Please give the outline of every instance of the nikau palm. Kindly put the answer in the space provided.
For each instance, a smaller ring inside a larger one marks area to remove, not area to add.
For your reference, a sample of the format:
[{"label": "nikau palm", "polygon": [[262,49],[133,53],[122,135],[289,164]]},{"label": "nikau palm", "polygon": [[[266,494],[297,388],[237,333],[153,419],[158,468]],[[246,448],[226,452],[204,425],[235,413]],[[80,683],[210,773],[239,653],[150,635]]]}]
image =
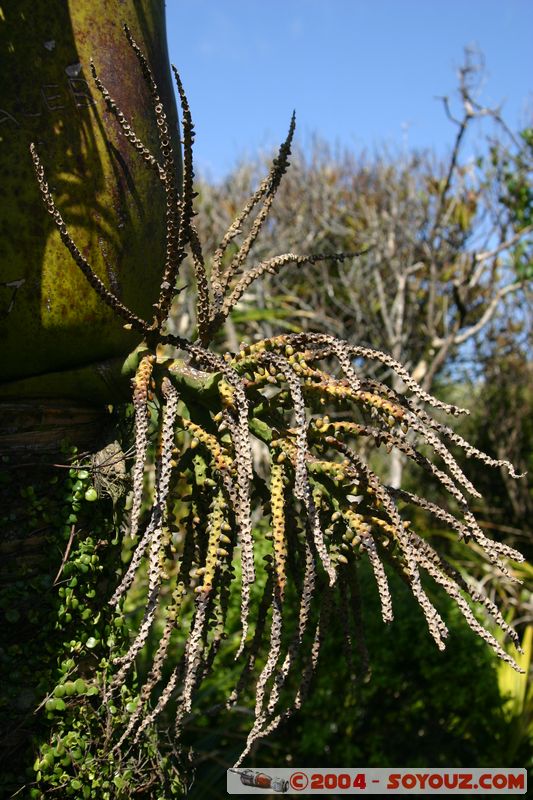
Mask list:
[{"label": "nikau palm", "polygon": [[[210,670],[226,633],[230,588],[240,580],[241,632],[236,658],[242,660],[242,673],[226,703],[233,706],[249,680],[255,680],[255,719],[239,764],[253,745],[301,705],[318,660],[321,643],[333,609],[344,626],[348,644],[361,647],[361,605],[357,575],[359,559],[367,557],[376,579],[384,623],[394,619],[385,563],[397,571],[412,590],[438,648],[444,649],[448,628],[423,587],[423,572],[454,599],[470,627],[515,669],[519,667],[472,612],[472,602],[482,606],[520,650],[518,637],[493,603],[460,575],[402,516],[402,508],[416,506],[453,530],[461,540],[474,542],[510,578],[505,559],[524,560],[515,549],[485,537],[468,505],[466,495],[480,497],[448,449],[453,444],[488,466],[505,468],[516,478],[512,465],[479,451],[424,409],[424,405],[455,416],[469,412],[431,396],[389,355],[318,333],[284,334],[242,346],[237,352],[220,354],[210,347],[217,333],[252,281],[290,264],[354,258],[359,254],[317,255],[283,254],[248,266],[249,258],[288,165],[295,125],[295,117],[269,173],[223,237],[207,268],[194,223],[193,123],[180,76],[174,71],[182,110],[183,176],[179,186],[168,123],[151,69],[128,29],[124,28],[152,97],[159,137],[159,153],[153,154],[140,140],[91,65],[95,83],[127,139],[163,183],[166,201],[166,255],[159,295],[151,321],[138,317],[101,281],[73,241],[51,195],[35,145],[31,151],[44,202],[74,260],[98,295],[130,329],[143,337],[132,382],[135,429],[132,501],[127,534],[136,542],[131,560],[110,602],[120,605],[141,569],[146,570],[148,586],[142,621],[112,680],[111,689],[118,692],[161,614],[165,619],[149,674],[122,738],[138,738],[172,698],[177,700],[176,728],[178,733],[191,710],[195,690]],[[359,453],[363,439],[399,451],[449,492],[453,512],[411,492],[386,486]],[[181,267],[190,251],[196,285],[197,339],[178,337],[166,329]],[[406,391],[398,393],[381,381],[359,377],[357,366],[363,359],[383,365],[400,377]],[[172,632],[185,621],[183,609],[193,596],[194,608],[183,653],[177,658],[171,645]],[[155,483],[147,521],[141,515],[152,438],[156,438]],[[269,475],[266,481],[254,458],[254,439],[268,448]],[[263,597],[254,603],[251,591],[260,569],[265,571]],[[270,523],[266,536],[256,524],[256,510]],[[292,631],[288,612],[296,595],[297,623]],[[435,465],[419,448],[433,452],[442,466]],[[172,670],[162,686],[164,667],[170,659]],[[156,409],[157,436],[149,422]],[[323,413],[326,405],[333,410],[331,419]],[[271,544],[265,556],[265,537]]]}]

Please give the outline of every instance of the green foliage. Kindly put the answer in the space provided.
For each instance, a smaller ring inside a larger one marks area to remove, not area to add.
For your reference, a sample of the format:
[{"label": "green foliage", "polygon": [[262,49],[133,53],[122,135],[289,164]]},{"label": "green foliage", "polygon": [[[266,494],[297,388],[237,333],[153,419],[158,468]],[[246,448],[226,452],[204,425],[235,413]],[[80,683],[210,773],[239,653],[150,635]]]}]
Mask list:
[{"label": "green foliage", "polygon": [[[533,128],[528,127],[520,131],[518,140],[505,147],[500,141],[491,147],[490,161],[499,183],[500,193],[498,198],[502,208],[506,210],[506,222],[515,232],[533,226]],[[511,263],[518,278],[527,281],[533,280],[533,262],[532,239],[530,235],[527,239],[517,242],[511,253]]]},{"label": "green foliage", "polygon": [[[32,685],[36,689],[25,703],[29,714],[35,715],[33,748],[35,753],[33,768],[25,776],[3,769],[3,786],[18,788],[23,781],[28,798],[55,796],[111,800],[130,797],[133,789],[144,791],[143,798],[182,797],[182,786],[175,757],[152,727],[139,746],[130,748],[126,754],[115,753],[113,748],[139,699],[134,678],[129,686],[124,685],[119,697],[110,699],[106,691],[107,684],[116,669],[110,656],[117,658],[128,647],[129,635],[125,617],[101,602],[110,587],[110,577],[119,573],[121,545],[119,541],[120,516],[107,497],[96,498],[91,467],[80,462],[75,449],[65,447],[63,453],[71,468],[57,472],[43,485],[23,486],[19,492],[29,512],[31,526],[46,525],[51,563],[41,565],[43,578],[35,576],[28,584],[18,581],[2,590],[0,604],[11,627],[22,624],[20,608],[25,608],[34,591],[47,611],[28,611],[29,622],[35,624],[39,613],[42,622],[37,640],[7,647],[2,653],[3,667],[9,670],[10,679],[4,686],[6,707],[12,706],[12,697],[21,697]],[[64,554],[58,569],[57,544]],[[55,572],[54,582],[44,576]]]}]

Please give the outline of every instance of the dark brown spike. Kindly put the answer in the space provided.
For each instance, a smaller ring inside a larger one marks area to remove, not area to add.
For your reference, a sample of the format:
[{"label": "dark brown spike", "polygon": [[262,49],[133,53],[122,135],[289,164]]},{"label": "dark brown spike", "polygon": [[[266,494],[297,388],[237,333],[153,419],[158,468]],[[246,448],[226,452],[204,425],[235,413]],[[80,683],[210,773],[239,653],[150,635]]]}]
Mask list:
[{"label": "dark brown spike", "polygon": [[234,766],[238,767],[250,751],[254,743],[270,734],[278,727],[281,722],[286,720],[302,706],[303,701],[307,695],[317,666],[321,646],[327,628],[331,611],[331,598],[330,591],[325,590],[319,620],[315,627],[313,642],[307,654],[303,671],[298,682],[298,688],[292,704],[274,716],[273,715],[275,704],[270,703],[268,707],[256,719],[247,739],[246,745]]},{"label": "dark brown spike", "polygon": [[90,65],[91,72],[96,86],[100,92],[105,102],[108,109],[114,116],[119,124],[124,135],[147,164],[154,168],[161,180],[164,180],[164,170],[150,151],[143,143],[136,134],[130,123],[116,103],[99,77],[96,68],[91,58]]},{"label": "dark brown spike", "polygon": [[69,251],[73,259],[91,286],[105,303],[119,316],[126,320],[132,329],[145,333],[148,329],[146,322],[138,317],[119,300],[113,293],[108,290],[81,253],[68,232],[65,222],[56,206],[44,176],[44,170],[34,144],[30,143],[30,150],[40,190],[47,209],[52,217],[64,244]]},{"label": "dark brown spike", "polygon": [[220,277],[220,282],[215,289],[215,301],[219,306],[232,278],[245,262],[252,246],[257,238],[268,215],[274,198],[282,178],[288,167],[292,141],[295,129],[295,113],[293,112],[287,136],[280,147],[278,155],[274,160],[263,189],[263,183],[258,191],[256,201],[253,195],[252,199],[230,227],[215,255],[214,262],[215,275],[219,276],[221,259],[228,246],[238,233],[242,223],[260,199],[264,198],[263,204],[252,225],[250,232],[241,245],[237,253],[225,271],[224,275]]},{"label": "dark brown spike", "polygon": [[197,298],[196,311],[199,338],[200,342],[203,346],[207,346],[210,338],[209,333],[210,308],[209,285],[200,241],[195,227],[190,222],[190,246],[193,258],[193,262],[198,294]]},{"label": "dark brown spike", "polygon": [[263,592],[255,618],[255,627],[253,637],[251,642],[247,647],[248,657],[235,687],[227,700],[226,707],[229,708],[237,702],[240,694],[248,682],[258,656],[263,639],[267,616],[272,596],[273,584],[273,579],[271,571],[269,571]]},{"label": "dark brown spike", "polygon": [[398,541],[405,557],[406,574],[410,587],[422,610],[426,619],[429,630],[440,650],[445,649],[444,640],[448,633],[447,627],[421,585],[415,550],[411,541],[404,529],[403,522],[396,506],[390,494],[374,472],[365,464],[363,460],[342,442],[331,436],[326,436],[327,443],[335,447],[346,456],[351,463],[357,468],[358,474],[362,473],[375,493],[376,498],[380,501],[392,524]]},{"label": "dark brown spike", "polygon": [[163,181],[166,203],[166,247],[165,264],[159,299],[155,305],[156,325],[159,330],[167,317],[174,292],[174,288],[181,264],[185,257],[186,232],[182,223],[183,213],[176,181],[176,167],[167,119],[159,94],[158,88],[145,56],[133,38],[128,26],[124,25],[125,34],[138,59],[145,80],[151,93],[156,119],[160,150],[163,160]]},{"label": "dark brown spike", "polygon": [[[197,318],[200,340],[205,344],[210,312],[209,286],[201,244],[195,228],[192,223],[194,215],[194,174],[193,151],[194,128],[188,100],[179,73],[173,64],[172,69],[178,90],[182,112],[183,144],[183,175],[180,228],[181,236],[180,247],[184,247],[188,240],[191,248],[198,293],[197,308]],[[173,287],[175,283],[175,276],[171,274],[164,276],[170,287],[161,293],[159,302],[162,318],[166,317],[173,295]]]},{"label": "dark brown spike", "polygon": [[153,99],[159,100],[158,89],[154,79],[153,74],[148,64],[146,57],[135,40],[128,25],[123,23],[123,29],[125,33],[126,37],[138,60],[145,80],[153,96]]},{"label": "dark brown spike", "polygon": [[213,320],[210,330],[210,338],[214,335],[241,297],[251,284],[266,273],[275,274],[283,267],[288,264],[296,264],[300,266],[306,263],[314,264],[323,261],[342,262],[350,258],[360,255],[360,253],[348,254],[324,254],[302,255],[291,253],[286,253],[261,262],[244,273],[230,294],[224,300],[221,311]]},{"label": "dark brown spike", "polygon": [[524,652],[520,644],[520,638],[515,629],[511,627],[505,619],[495,604],[483,593],[467,583],[459,571],[454,568],[446,559],[434,550],[430,543],[411,530],[411,535],[416,541],[417,547],[450,579],[475,602],[482,604],[501,629],[513,642],[518,652],[523,653]]},{"label": "dark brown spike", "polygon": [[[330,353],[333,342],[341,345],[347,354],[353,359],[362,358],[383,363],[395,372],[402,380],[414,396],[434,407],[456,416],[470,413],[468,410],[442,401],[425,391],[409,373],[405,367],[391,356],[381,351],[366,347],[351,344],[330,335],[311,332],[287,334],[280,337],[280,346],[293,345],[296,349],[309,348],[315,350],[319,348],[317,357],[324,358]],[[409,400],[405,399],[405,403],[409,405]],[[439,423],[435,423],[436,429]]]}]

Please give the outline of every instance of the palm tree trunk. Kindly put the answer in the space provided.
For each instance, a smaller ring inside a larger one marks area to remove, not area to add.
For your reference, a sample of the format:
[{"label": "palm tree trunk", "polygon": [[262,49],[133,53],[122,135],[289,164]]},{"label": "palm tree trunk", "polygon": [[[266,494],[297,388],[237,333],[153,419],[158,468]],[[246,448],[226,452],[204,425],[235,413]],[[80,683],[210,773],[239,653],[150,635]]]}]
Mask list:
[{"label": "palm tree trunk", "polygon": [[[114,578],[117,525],[110,497],[96,500],[89,469],[70,469],[71,458],[83,467],[97,451],[119,437],[108,409],[128,396],[128,381],[121,378],[121,364],[138,342],[100,301],[65,249],[43,205],[28,148],[33,141],[46,168],[48,183],[72,236],[96,273],[135,313],[149,318],[157,294],[164,260],[165,206],[161,181],[132,148],[90,78],[89,61],[93,57],[98,74],[146,147],[156,149],[157,131],[150,92],[121,28],[126,22],[151,65],[166,109],[170,109],[170,128],[177,137],[177,119],[168,63],[163,0],[19,0],[3,4],[0,16],[0,50],[5,58],[0,75],[0,180],[6,200],[0,208],[0,335],[4,343],[0,397],[0,664],[3,676],[0,706],[0,788],[10,792],[35,779],[33,760],[54,721],[44,704],[60,678],[58,660],[68,649],[68,639],[87,642],[89,622],[104,608],[108,592],[101,588]],[[67,556],[79,545],[94,539],[97,552],[104,553],[98,587],[84,614],[77,617],[65,601]]]}]

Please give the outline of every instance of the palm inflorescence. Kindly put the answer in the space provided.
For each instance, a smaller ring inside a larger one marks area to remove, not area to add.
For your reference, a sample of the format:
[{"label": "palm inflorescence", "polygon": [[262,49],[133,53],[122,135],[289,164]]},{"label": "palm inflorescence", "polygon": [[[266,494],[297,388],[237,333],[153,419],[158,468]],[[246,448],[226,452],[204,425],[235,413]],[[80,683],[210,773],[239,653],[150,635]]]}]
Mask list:
[{"label": "palm inflorescence", "polygon": [[[236,655],[243,667],[226,703],[234,706],[245,686],[254,685],[255,717],[241,761],[256,740],[266,735],[302,703],[319,657],[320,645],[333,619],[344,628],[349,653],[363,649],[358,571],[360,561],[367,558],[375,577],[385,623],[394,618],[386,567],[398,572],[417,600],[436,645],[442,650],[449,630],[423,585],[429,577],[454,599],[472,630],[484,639],[501,658],[518,668],[499,642],[476,618],[472,605],[480,604],[519,649],[519,640],[495,605],[443,558],[406,517],[409,507],[418,508],[454,532],[460,540],[476,543],[509,576],[504,560],[523,560],[517,551],[484,535],[468,505],[467,496],[480,496],[452,456],[451,444],[490,467],[506,467],[516,478],[512,465],[479,452],[427,409],[456,416],[468,412],[429,395],[390,355],[319,333],[289,333],[243,345],[235,352],[218,353],[211,342],[252,282],[289,264],[356,258],[361,254],[315,255],[282,254],[250,265],[250,255],[289,163],[295,118],[268,175],[233,222],[207,264],[194,224],[193,122],[179,74],[174,70],[182,111],[183,167],[180,183],[167,120],[150,67],[127,27],[126,33],[152,97],[159,138],[159,153],[155,155],[142,143],[90,64],[96,85],[129,142],[160,179],[166,198],[166,251],[159,296],[150,322],[138,317],[105,286],[75,244],[52,198],[35,145],[31,150],[42,195],[65,245],[93,288],[127,326],[144,337],[132,383],[135,430],[132,499],[126,534],[134,541],[133,556],[110,603],[120,605],[139,573],[147,584],[143,616],[127,653],[120,660],[110,688],[119,689],[150,636],[157,636],[155,654],[136,709],[122,738],[140,735],[170,701],[177,704],[176,724],[178,732],[191,711],[195,691],[212,668],[226,634],[229,602],[235,583],[240,587],[240,637]],[[397,450],[449,493],[448,506],[386,484],[362,454],[370,446]],[[181,266],[190,253],[197,291],[197,338],[176,337],[167,327]],[[405,389],[401,394],[359,369],[365,361],[399,375]],[[155,475],[148,514],[142,514],[152,450],[155,441]],[[177,652],[172,633],[188,624],[182,652]]]}]

